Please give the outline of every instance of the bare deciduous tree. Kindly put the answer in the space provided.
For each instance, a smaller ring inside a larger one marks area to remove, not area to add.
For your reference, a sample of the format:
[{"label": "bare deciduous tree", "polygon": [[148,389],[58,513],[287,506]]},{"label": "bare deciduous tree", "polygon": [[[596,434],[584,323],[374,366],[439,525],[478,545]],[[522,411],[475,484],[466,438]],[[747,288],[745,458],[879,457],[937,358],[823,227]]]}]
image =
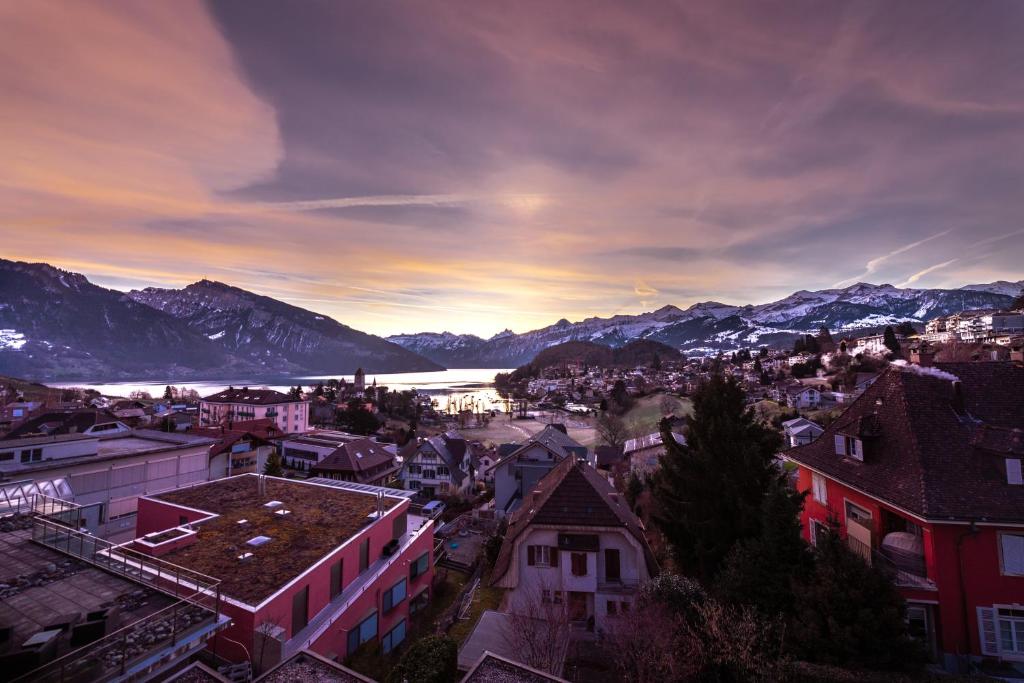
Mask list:
[{"label": "bare deciduous tree", "polygon": [[564,600],[555,598],[559,594],[546,589],[541,583],[534,591],[529,592],[526,599],[519,600],[505,623],[505,636],[524,664],[560,677],[568,651],[572,629],[568,607]]},{"label": "bare deciduous tree", "polygon": [[[259,637],[259,643],[258,652],[254,653],[254,664],[257,674],[270,667],[264,667],[264,661],[267,643],[272,639],[277,639],[283,631],[281,625],[284,621],[284,614],[269,615],[254,631]],[[275,662],[270,665],[277,664]]]},{"label": "bare deciduous tree", "polygon": [[625,678],[636,683],[657,683],[687,679],[698,672],[691,662],[679,658],[679,634],[683,629],[682,620],[661,605],[650,605],[645,608],[627,612],[610,621],[608,632],[611,647],[609,648],[616,665]]},{"label": "bare deciduous tree", "polygon": [[601,441],[610,446],[617,448],[621,448],[629,437],[629,431],[622,419],[611,413],[606,411],[599,414],[595,424],[595,428]]}]

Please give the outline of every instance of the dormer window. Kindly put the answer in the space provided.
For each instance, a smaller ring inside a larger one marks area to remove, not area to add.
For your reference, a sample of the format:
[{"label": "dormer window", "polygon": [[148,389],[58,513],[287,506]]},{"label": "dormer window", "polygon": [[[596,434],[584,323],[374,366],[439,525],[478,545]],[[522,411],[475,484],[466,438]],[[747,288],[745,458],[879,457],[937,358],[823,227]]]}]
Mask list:
[{"label": "dormer window", "polygon": [[1005,461],[1006,466],[1007,480],[1010,485],[1024,485],[1024,476],[1022,476],[1022,460],[1018,458],[1007,458]]},{"label": "dormer window", "polygon": [[852,436],[840,434],[835,434],[835,444],[836,454],[843,457],[849,457],[862,462],[864,458],[863,451],[863,440]]}]

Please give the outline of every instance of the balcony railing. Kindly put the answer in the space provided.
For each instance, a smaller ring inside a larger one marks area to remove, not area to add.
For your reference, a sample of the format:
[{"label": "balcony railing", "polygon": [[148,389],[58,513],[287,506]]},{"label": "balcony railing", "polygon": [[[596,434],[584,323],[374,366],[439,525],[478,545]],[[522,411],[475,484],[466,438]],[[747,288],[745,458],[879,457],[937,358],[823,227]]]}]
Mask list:
[{"label": "balcony railing", "polygon": [[912,588],[924,590],[937,590],[936,584],[925,573],[921,573],[899,566],[891,559],[876,549],[872,554],[873,563],[899,587],[904,588]]},{"label": "balcony railing", "polygon": [[610,580],[606,578],[597,582],[597,592],[602,593],[630,594],[635,592],[639,587],[639,582],[630,580]]},{"label": "balcony railing", "polygon": [[218,580],[79,531],[82,511],[73,503],[39,494],[33,506],[37,516],[33,518],[32,541],[86,562],[175,598],[174,603],[84,647],[70,652],[16,680],[21,681],[104,681],[131,678],[144,673],[156,650],[175,652],[225,626],[228,618],[219,614],[220,593]]}]

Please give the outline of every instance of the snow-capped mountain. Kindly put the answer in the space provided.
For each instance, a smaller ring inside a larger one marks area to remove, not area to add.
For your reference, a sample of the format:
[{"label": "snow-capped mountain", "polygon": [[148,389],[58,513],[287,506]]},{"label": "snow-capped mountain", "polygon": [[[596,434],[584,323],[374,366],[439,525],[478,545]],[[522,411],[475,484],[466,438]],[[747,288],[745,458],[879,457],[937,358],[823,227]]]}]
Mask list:
[{"label": "snow-capped mountain", "polygon": [[398,345],[372,335],[355,330],[329,317],[229,285],[204,279],[179,290],[152,288],[130,291],[127,296],[132,300],[168,314],[233,354],[247,359],[270,371],[289,374],[330,374],[353,373],[359,366],[370,372],[409,372],[441,370],[442,366]]},{"label": "snow-capped mountain", "polygon": [[279,378],[284,376],[352,373],[358,366],[372,372],[426,371],[443,369],[438,364],[383,339],[351,329],[330,318],[220,283],[202,281],[180,290],[148,289],[127,294],[93,285],[81,274],[68,272],[43,263],[25,263],[0,259],[0,374],[37,380],[99,381],[130,380],[180,381],[199,379]]},{"label": "snow-capped mountain", "polygon": [[801,290],[781,300],[761,305],[734,306],[715,302],[701,302],[684,309],[669,305],[649,313],[590,318],[572,324],[565,318],[550,326],[521,334],[506,331],[486,340],[470,335],[436,334],[430,333],[397,335],[388,339],[450,367],[516,367],[528,361],[545,348],[569,341],[591,341],[618,347],[637,339],[651,339],[681,350],[737,349],[746,346],[788,344],[800,334],[817,332],[823,325],[838,333],[896,324],[903,322],[922,323],[932,318],[964,310],[1006,307],[1024,286],[1022,282],[999,282],[988,285],[973,285],[959,289],[901,289],[888,284],[878,285],[859,283],[846,288],[815,291]]},{"label": "snow-capped mountain", "polygon": [[61,379],[132,379],[159,375],[161,379],[194,373],[243,372],[249,369],[245,363],[239,364],[220,346],[166,314],[126,298],[123,293],[96,286],[81,275],[55,268],[46,264],[17,262],[0,259],[0,374],[38,380]]}]

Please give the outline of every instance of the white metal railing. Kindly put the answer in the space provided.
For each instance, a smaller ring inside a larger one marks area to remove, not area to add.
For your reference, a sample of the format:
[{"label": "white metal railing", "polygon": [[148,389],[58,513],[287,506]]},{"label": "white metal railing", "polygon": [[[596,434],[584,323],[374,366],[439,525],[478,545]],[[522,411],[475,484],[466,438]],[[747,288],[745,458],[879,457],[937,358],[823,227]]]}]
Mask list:
[{"label": "white metal railing", "polygon": [[[70,652],[16,680],[29,681],[66,681],[79,680],[104,681],[132,675],[132,666],[162,647],[174,647],[184,639],[209,633],[221,626],[219,580],[80,531],[81,507],[68,501],[40,495],[33,502],[32,541],[56,551],[79,559],[174,598],[172,604],[86,646]],[[137,643],[147,636],[154,639],[140,650]],[[153,638],[156,633],[164,634],[162,638]]]}]

